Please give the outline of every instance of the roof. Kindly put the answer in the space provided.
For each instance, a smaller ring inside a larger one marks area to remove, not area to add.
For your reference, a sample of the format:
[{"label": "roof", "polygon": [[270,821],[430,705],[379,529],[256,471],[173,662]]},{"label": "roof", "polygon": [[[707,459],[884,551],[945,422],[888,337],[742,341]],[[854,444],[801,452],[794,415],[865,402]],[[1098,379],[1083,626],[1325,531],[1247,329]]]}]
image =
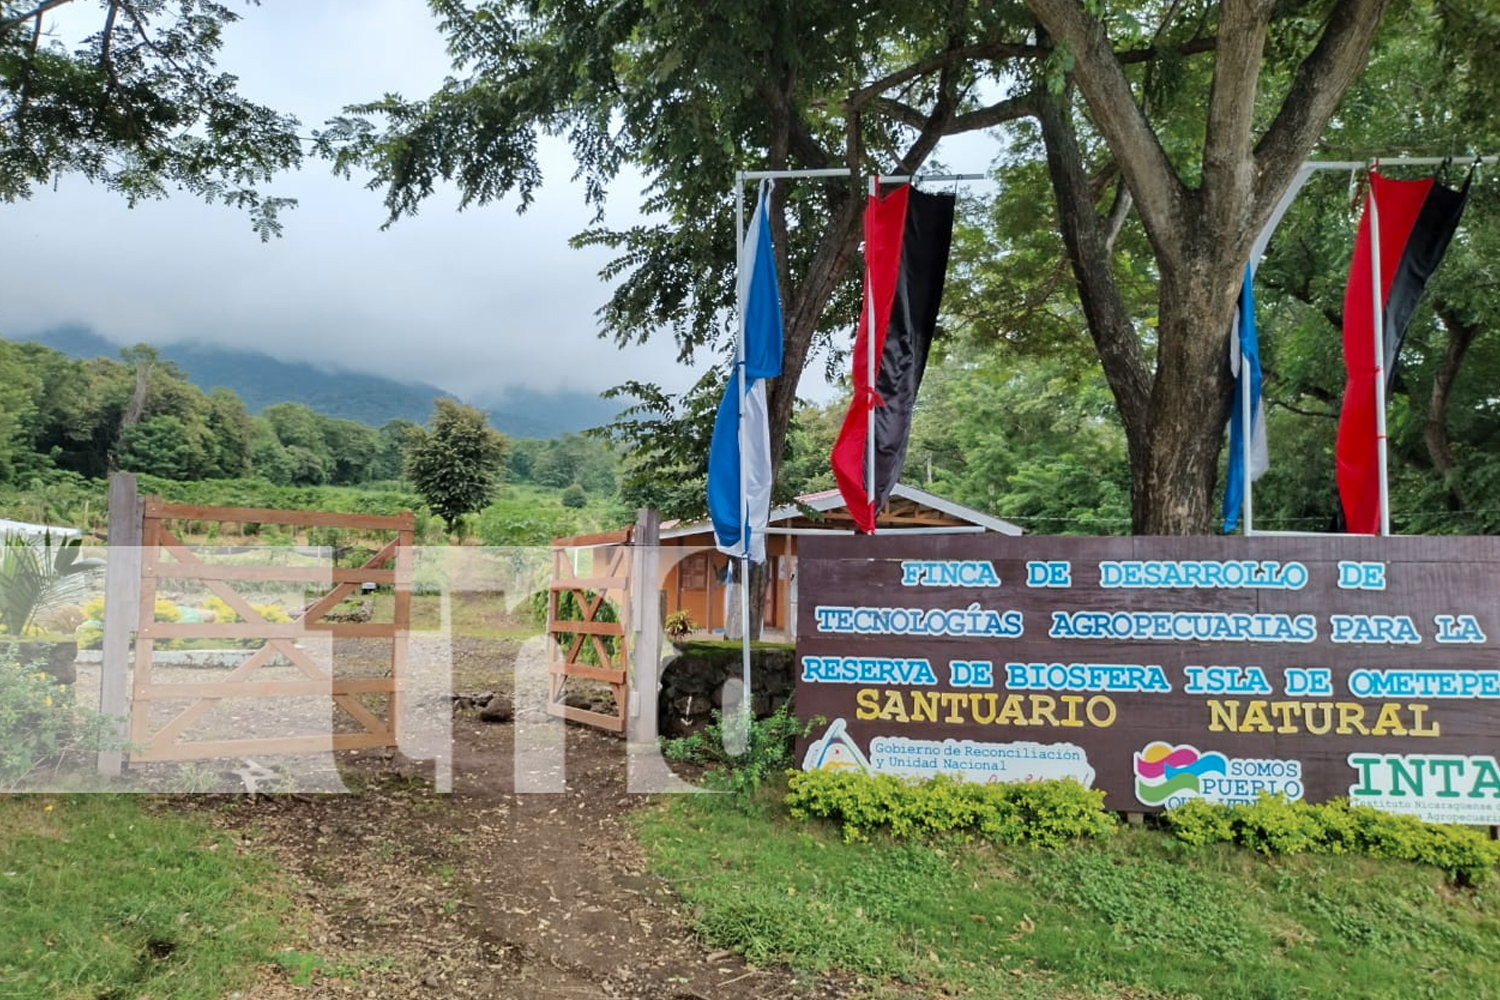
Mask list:
[{"label": "roof", "polygon": [[[876,524],[881,533],[958,531],[989,532],[1013,536],[1023,535],[1023,529],[1019,526],[899,481]],[[796,503],[775,508],[769,513],[769,523],[791,534],[812,534],[832,530],[853,530],[841,493],[834,489],[799,496]],[[686,523],[671,521],[663,523],[660,534],[663,539],[683,537],[712,531],[708,521]],[[826,516],[822,522],[811,520],[804,514],[804,507]]]},{"label": "roof", "polygon": [[0,537],[15,535],[29,539],[39,539],[50,533],[53,538],[63,538],[79,536],[83,533],[79,529],[64,527],[33,524],[0,518]]}]

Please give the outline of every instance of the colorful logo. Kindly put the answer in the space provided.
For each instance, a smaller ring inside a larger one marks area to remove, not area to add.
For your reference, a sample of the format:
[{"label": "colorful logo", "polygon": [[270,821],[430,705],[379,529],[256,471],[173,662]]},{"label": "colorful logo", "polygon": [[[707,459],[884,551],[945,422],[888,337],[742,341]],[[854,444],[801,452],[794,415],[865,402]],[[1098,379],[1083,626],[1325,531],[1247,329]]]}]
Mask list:
[{"label": "colorful logo", "polygon": [[822,737],[812,742],[809,746],[803,760],[803,770],[832,770],[836,771],[851,770],[857,773],[870,773],[870,766],[864,755],[846,731],[844,719],[840,718],[832,722]]},{"label": "colorful logo", "polygon": [[1196,797],[1202,794],[1202,780],[1205,775],[1225,775],[1228,763],[1224,755],[1215,751],[1204,753],[1189,745],[1173,745],[1156,740],[1134,755],[1135,790],[1137,799],[1146,805],[1159,805],[1175,797]]}]

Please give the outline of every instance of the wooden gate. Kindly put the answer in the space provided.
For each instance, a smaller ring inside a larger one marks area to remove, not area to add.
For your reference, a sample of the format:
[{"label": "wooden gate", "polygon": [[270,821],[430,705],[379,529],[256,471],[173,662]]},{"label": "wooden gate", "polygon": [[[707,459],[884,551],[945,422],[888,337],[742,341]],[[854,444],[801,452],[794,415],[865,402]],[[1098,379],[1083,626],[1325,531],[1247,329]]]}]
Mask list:
[{"label": "wooden gate", "polygon": [[[552,651],[547,708],[549,714],[623,734],[627,726],[630,653],[624,616],[630,605],[630,545],[634,528],[617,532],[554,539],[552,547],[553,564],[548,596],[548,634]],[[574,689],[569,680],[600,682],[608,686],[614,702],[614,715],[566,703]]]},{"label": "wooden gate", "polygon": [[[413,514],[392,517],[318,512],[171,505],[150,497],[144,506],[139,624],[136,637],[130,720],[131,761],[146,762],[264,754],[306,753],[394,746],[398,744],[410,620]],[[394,536],[360,566],[340,568],[316,549],[265,546],[241,546],[225,557],[223,548],[187,547],[169,524],[191,522],[270,525],[390,533]],[[225,701],[243,705],[242,699],[321,699],[309,709],[323,731],[272,735],[246,739],[219,739],[203,718]],[[158,645],[177,640],[217,639],[261,644],[239,666],[211,680],[160,680],[152,674]],[[383,676],[339,677],[332,661],[322,666],[299,641],[357,637],[390,640],[389,671]],[[157,600],[165,580],[177,580],[177,589],[199,585],[228,607],[227,621],[157,621]],[[393,586],[394,610],[389,622],[324,620],[346,597],[365,584]],[[303,595],[318,593],[312,601],[290,611],[286,622],[264,605],[258,607],[231,584],[258,586],[301,584]],[[188,701],[187,707],[163,720],[163,702]],[[297,553],[279,565],[269,561],[273,553]],[[365,701],[385,703],[373,710]]]}]

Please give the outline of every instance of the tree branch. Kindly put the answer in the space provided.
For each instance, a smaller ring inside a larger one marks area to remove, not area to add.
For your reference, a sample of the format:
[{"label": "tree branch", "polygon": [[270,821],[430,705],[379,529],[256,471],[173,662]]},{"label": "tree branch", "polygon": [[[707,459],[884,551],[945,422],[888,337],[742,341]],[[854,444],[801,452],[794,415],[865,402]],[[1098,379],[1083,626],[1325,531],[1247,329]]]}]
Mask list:
[{"label": "tree branch", "polygon": [[1111,270],[1106,242],[1083,165],[1077,138],[1068,115],[1067,97],[1039,92],[1037,99],[1048,169],[1058,205],[1058,224],[1072,264],[1081,305],[1124,426],[1132,461],[1143,459],[1148,446],[1151,378],[1135,330]]},{"label": "tree branch", "polygon": [[[845,108],[864,105],[890,89],[957,63],[985,60],[995,61],[1005,59],[1045,59],[1050,51],[1042,46],[992,40],[945,51],[874,81],[849,94]],[[1121,64],[1127,65],[1153,61],[1167,54],[1194,55],[1214,51],[1218,40],[1213,35],[1191,39],[1178,45],[1166,46],[1153,45],[1141,48],[1122,50],[1116,54]]]},{"label": "tree branch", "polygon": [[1448,344],[1443,358],[1434,374],[1429,407],[1424,430],[1424,442],[1434,468],[1442,477],[1449,494],[1450,506],[1456,510],[1466,509],[1466,500],[1460,478],[1456,473],[1456,466],[1446,427],[1446,417],[1451,391],[1466,353],[1480,332],[1479,326],[1466,322],[1440,301],[1436,306],[1438,317],[1448,333]]},{"label": "tree branch", "polygon": [[1214,51],[1218,45],[1218,38],[1214,36],[1200,36],[1176,45],[1162,46],[1154,45],[1142,48],[1121,50],[1115,54],[1122,65],[1130,65],[1153,61],[1167,54],[1182,56],[1201,54]]},{"label": "tree branch", "polygon": [[1243,225],[1234,215],[1244,211],[1255,180],[1251,144],[1255,98],[1272,6],[1262,0],[1225,0],[1220,5],[1220,37],[1209,100],[1203,158],[1203,175],[1200,191],[1210,227],[1227,234],[1240,231]]},{"label": "tree branch", "polygon": [[24,136],[26,132],[26,112],[29,105],[34,63],[38,51],[43,25],[42,15],[38,12],[35,16],[34,27],[23,66],[19,88],[17,107],[14,113],[14,119],[19,122],[20,134]]},{"label": "tree branch", "polygon": [[26,13],[6,18],[0,19],[0,32],[19,26],[34,18],[38,18],[55,8],[65,5],[74,0],[45,0],[34,9]]},{"label": "tree branch", "polygon": [[1035,46],[993,40],[985,42],[951,47],[933,56],[874,81],[850,93],[844,104],[845,111],[860,108],[892,88],[915,79],[967,62],[1013,58],[1035,58],[1047,55],[1045,51]]},{"label": "tree branch", "polygon": [[1313,51],[1300,63],[1293,82],[1273,122],[1253,151],[1258,175],[1255,185],[1256,215],[1250,231],[1258,231],[1303,160],[1305,153],[1315,145],[1344,92],[1365,66],[1371,41],[1391,0],[1338,0]]},{"label": "tree branch", "polygon": [[1180,239],[1185,227],[1185,192],[1171,163],[1137,103],[1120,62],[1112,50],[1102,24],[1076,0],[1025,0],[1027,6],[1056,42],[1069,48],[1075,60],[1073,75],[1086,98],[1098,128],[1109,143],[1131,189],[1161,265],[1169,268],[1183,253]]},{"label": "tree branch", "polygon": [[1112,255],[1116,242],[1133,205],[1133,198],[1122,178],[1117,187],[1115,200],[1105,221],[1104,243],[1106,255]]},{"label": "tree branch", "polygon": [[109,3],[106,21],[101,33],[100,68],[106,75],[107,83],[100,96],[92,127],[96,129],[103,119],[112,95],[119,89],[120,81],[113,62],[112,53],[112,42],[114,26],[119,10],[119,4],[114,0]]},{"label": "tree branch", "polygon": [[1036,116],[1038,112],[1035,94],[1028,93],[1019,97],[1009,99],[972,112],[968,112],[953,117],[944,133],[948,136],[994,127],[1017,119]]}]

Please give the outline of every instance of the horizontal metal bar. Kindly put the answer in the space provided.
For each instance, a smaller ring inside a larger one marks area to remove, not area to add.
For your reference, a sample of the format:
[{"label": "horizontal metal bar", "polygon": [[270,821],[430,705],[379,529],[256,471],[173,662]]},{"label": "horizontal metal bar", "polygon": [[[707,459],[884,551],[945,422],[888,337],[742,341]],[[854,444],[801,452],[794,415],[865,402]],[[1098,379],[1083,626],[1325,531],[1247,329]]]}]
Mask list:
[{"label": "horizontal metal bar", "polygon": [[[956,525],[954,526],[897,527],[886,526],[878,528],[879,534],[974,534],[983,533],[986,529],[981,525]],[[789,536],[812,535],[853,536],[853,528],[838,529],[834,528],[790,528],[768,527],[762,532],[767,535],[785,535]]]},{"label": "horizontal metal bar", "polygon": [[736,174],[740,184],[752,181],[771,179],[823,178],[842,177],[851,177],[850,171],[846,168],[822,168],[814,169],[751,171],[741,171]]},{"label": "horizontal metal bar", "polygon": [[991,179],[989,175],[980,173],[978,174],[929,174],[907,175],[888,175],[878,174],[872,175],[881,182],[903,183],[912,182],[982,181]]},{"label": "horizontal metal bar", "polygon": [[1351,170],[1364,169],[1373,165],[1388,166],[1433,166],[1450,163],[1456,166],[1466,165],[1479,161],[1500,161],[1500,155],[1477,156],[1473,155],[1448,157],[1376,157],[1360,161],[1330,161],[1308,160],[1304,165],[1307,169],[1320,170]]}]

